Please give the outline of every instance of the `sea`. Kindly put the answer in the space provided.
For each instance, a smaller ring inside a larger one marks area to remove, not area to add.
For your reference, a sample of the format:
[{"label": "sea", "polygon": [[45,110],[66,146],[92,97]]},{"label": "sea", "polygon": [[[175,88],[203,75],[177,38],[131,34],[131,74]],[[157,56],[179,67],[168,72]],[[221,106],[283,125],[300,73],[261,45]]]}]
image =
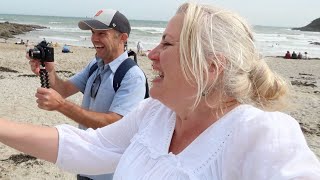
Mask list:
[{"label": "sea", "polygon": [[[48,42],[73,45],[77,46],[92,47],[92,44],[90,39],[91,33],[90,31],[84,31],[79,29],[77,25],[80,20],[88,19],[85,17],[67,17],[49,16],[27,15],[0,14],[0,22],[6,22],[39,25],[47,27],[48,28],[33,31],[16,36],[17,40],[23,39],[24,41],[28,40],[32,42],[39,42],[45,38]],[[307,51],[309,58],[320,58],[320,45],[310,44],[313,42],[320,42],[320,32],[309,32],[290,29],[294,27],[275,27],[269,26],[253,25],[255,44],[262,56],[283,56],[287,51],[299,53],[300,51],[303,55]],[[138,41],[141,41],[145,50],[151,50],[160,42],[162,34],[168,22],[162,21],[138,20],[130,20],[131,26],[132,28],[128,43],[128,47],[135,48]]]}]

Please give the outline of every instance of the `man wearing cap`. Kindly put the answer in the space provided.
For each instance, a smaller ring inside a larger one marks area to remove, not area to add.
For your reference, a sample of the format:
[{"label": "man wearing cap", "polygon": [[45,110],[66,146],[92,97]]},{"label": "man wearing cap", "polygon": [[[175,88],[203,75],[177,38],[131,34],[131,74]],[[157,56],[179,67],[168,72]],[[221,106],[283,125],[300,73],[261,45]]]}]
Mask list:
[{"label": "man wearing cap", "polygon": [[[144,99],[146,91],[145,85],[146,81],[144,73],[138,66],[134,66],[129,69],[125,75],[118,90],[115,92],[112,85],[114,74],[121,63],[129,57],[125,49],[125,45],[128,39],[131,29],[129,22],[125,16],[116,10],[107,9],[98,11],[92,19],[80,21],[78,25],[81,30],[92,30],[91,40],[96,50],[96,56],[83,70],[76,74],[68,80],[63,80],[58,77],[54,69],[54,63],[46,63],[46,68],[49,73],[49,81],[52,89],[38,88],[36,96],[38,105],[41,109],[50,110],[55,110],[67,116],[80,124],[79,127],[83,129],[90,128],[95,129],[113,123],[120,119],[125,115],[139,102]],[[79,91],[83,92],[83,101],[81,107],[65,99]],[[112,179],[112,175],[102,175],[96,176],[78,175],[76,179]],[[31,68],[34,73],[38,74],[39,70],[39,61],[28,58],[30,61]],[[90,76],[90,69],[96,63],[98,67]],[[117,147],[114,147],[116,152]]]}]

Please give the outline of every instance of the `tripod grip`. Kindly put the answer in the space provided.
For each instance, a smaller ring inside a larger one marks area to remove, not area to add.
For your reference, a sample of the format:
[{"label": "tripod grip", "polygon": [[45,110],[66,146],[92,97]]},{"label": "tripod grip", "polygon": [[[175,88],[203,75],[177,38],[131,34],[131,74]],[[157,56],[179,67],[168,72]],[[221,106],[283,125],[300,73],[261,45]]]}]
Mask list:
[{"label": "tripod grip", "polygon": [[41,87],[48,88],[50,88],[49,79],[48,73],[44,66],[42,68],[41,66],[39,73],[40,75]]}]

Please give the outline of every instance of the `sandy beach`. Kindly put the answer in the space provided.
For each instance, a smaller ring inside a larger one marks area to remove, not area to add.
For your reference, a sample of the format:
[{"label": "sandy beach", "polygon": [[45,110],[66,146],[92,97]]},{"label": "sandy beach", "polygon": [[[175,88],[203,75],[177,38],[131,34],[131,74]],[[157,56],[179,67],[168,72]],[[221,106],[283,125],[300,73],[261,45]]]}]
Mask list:
[{"label": "sandy beach", "polygon": [[[35,96],[36,88],[40,86],[40,79],[32,74],[27,60],[25,57],[26,47],[23,45],[16,45],[11,41],[6,42],[0,41],[0,118],[6,118],[20,122],[25,122],[48,126],[52,126],[64,123],[75,125],[77,124],[59,113],[41,110],[37,106]],[[298,120],[304,133],[308,143],[313,152],[320,158],[320,60],[290,60],[272,57],[267,57],[266,61],[272,69],[283,76],[291,83],[294,94],[292,100],[295,106],[284,112],[289,114]],[[76,179],[74,174],[71,174],[58,169],[55,165],[23,154],[0,143],[0,179],[12,179],[16,180],[23,179]],[[68,78],[69,77],[83,68],[95,54],[95,50],[90,48],[78,47],[72,47],[73,53],[64,54],[60,52],[61,47],[58,47],[55,53],[56,70],[58,70],[60,77]],[[151,66],[151,62],[144,56],[138,56],[138,63],[150,79],[152,75]],[[82,98],[80,92],[68,99],[80,105]]]}]

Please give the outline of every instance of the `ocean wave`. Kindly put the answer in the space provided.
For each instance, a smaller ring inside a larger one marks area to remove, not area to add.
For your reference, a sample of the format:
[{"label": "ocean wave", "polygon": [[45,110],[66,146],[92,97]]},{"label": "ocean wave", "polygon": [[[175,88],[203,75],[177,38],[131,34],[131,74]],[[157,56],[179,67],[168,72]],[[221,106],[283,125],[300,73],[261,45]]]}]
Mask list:
[{"label": "ocean wave", "polygon": [[60,42],[77,42],[80,40],[76,38],[69,38],[58,36],[39,36],[40,39],[46,39],[47,41]]},{"label": "ocean wave", "polygon": [[[40,25],[48,27],[47,29],[42,29],[19,35],[18,37],[24,39],[28,39],[31,41],[37,42],[45,38],[49,41],[56,42],[63,44],[65,43],[73,45],[88,46],[92,46],[91,39],[91,31],[84,31],[78,28],[77,24],[80,18],[61,17],[35,16],[27,16],[23,15],[19,16],[13,15],[1,16],[0,21],[6,21],[24,24],[29,24]],[[320,57],[320,46],[309,44],[312,42],[320,42],[320,32],[310,32],[291,30],[290,27],[278,27],[254,26],[254,43],[264,55],[269,55],[280,56],[284,55],[286,51],[307,52],[312,57]],[[146,49],[152,49],[161,41],[161,37],[167,23],[160,23],[152,21],[135,20],[132,24],[132,29],[128,43],[130,47],[135,48],[138,41],[141,41]]]},{"label": "ocean wave", "polygon": [[320,32],[304,31],[298,30],[294,30],[290,29],[288,30],[295,32],[300,32],[306,34],[313,34],[320,35]]},{"label": "ocean wave", "polygon": [[49,22],[49,24],[61,24],[63,22],[58,22],[52,21],[54,22]]},{"label": "ocean wave", "polygon": [[[66,32],[75,33],[73,32],[79,33],[86,32],[82,30],[77,27],[71,27],[73,28],[65,27],[50,27],[49,26],[50,30],[60,32]],[[88,31],[88,33],[91,33],[91,31]]]},{"label": "ocean wave", "polygon": [[270,42],[286,41],[287,41],[287,37],[282,36],[278,34],[255,34],[254,37],[255,37],[255,41]]},{"label": "ocean wave", "polygon": [[165,28],[157,27],[132,27],[132,30],[135,30],[148,33],[155,34],[162,34],[164,32]]},{"label": "ocean wave", "polygon": [[262,33],[258,33],[254,35],[255,39],[255,41],[268,42],[294,42],[298,41],[297,42],[301,41],[305,42],[314,41],[320,41],[320,37],[318,36],[303,34],[274,34]]},{"label": "ocean wave", "polygon": [[91,36],[80,36],[81,39],[86,39],[91,38]]}]

